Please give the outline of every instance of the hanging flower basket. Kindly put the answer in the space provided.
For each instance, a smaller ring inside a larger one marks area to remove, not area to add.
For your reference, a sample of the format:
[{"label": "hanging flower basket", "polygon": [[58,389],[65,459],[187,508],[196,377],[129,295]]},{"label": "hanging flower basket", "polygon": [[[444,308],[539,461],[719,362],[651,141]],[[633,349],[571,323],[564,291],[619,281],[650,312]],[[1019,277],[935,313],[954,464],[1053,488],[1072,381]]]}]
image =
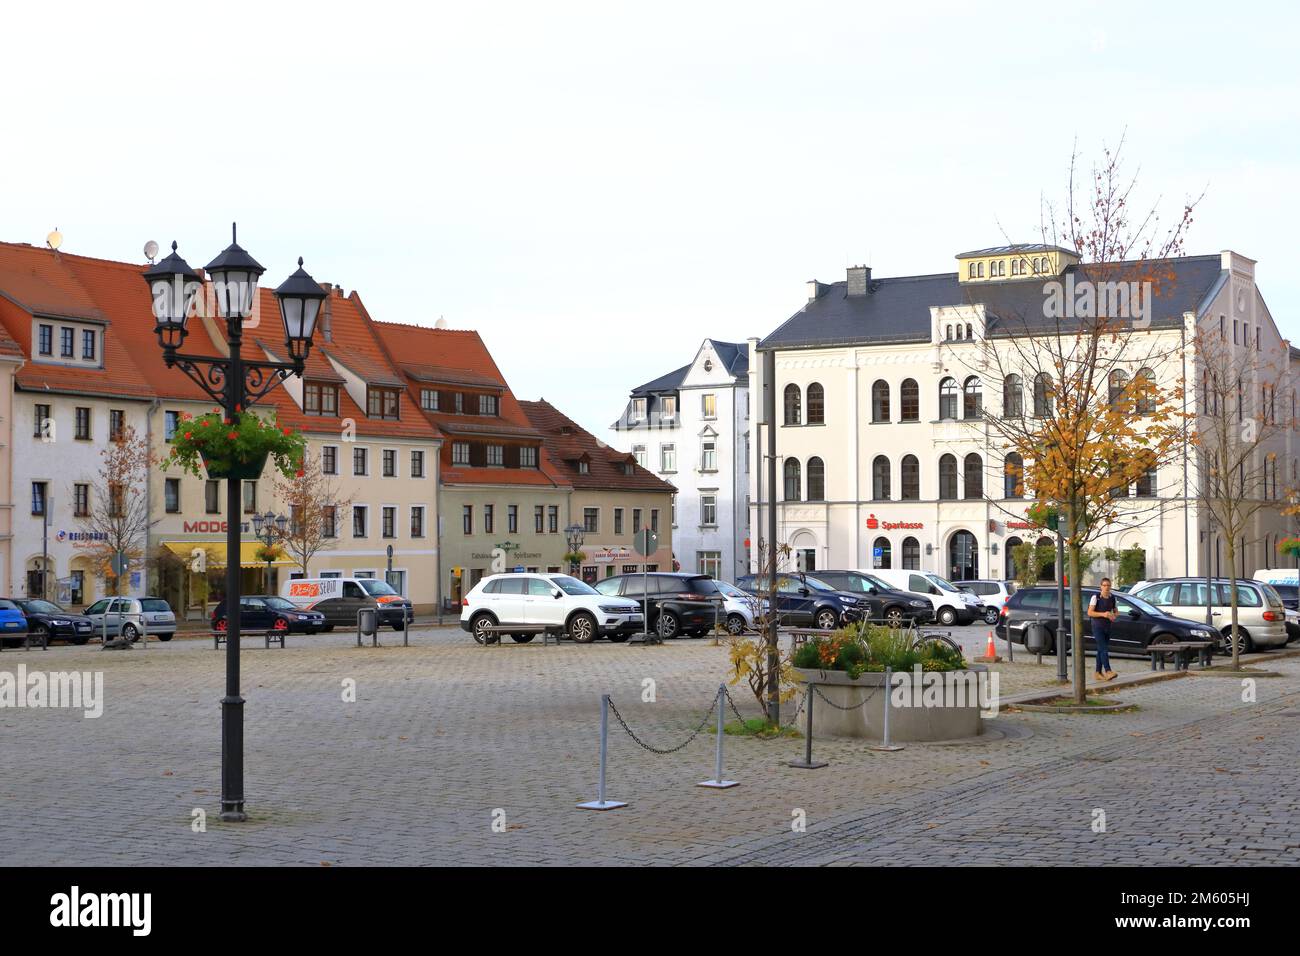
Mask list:
[{"label": "hanging flower basket", "polygon": [[258,547],[254,553],[255,560],[261,563],[273,563],[279,560],[284,556],[284,552],[279,546],[275,545],[268,546],[263,544]]},{"label": "hanging flower basket", "polygon": [[260,477],[268,459],[273,459],[276,468],[288,478],[300,476],[306,442],[302,434],[250,413],[242,413],[233,420],[224,418],[218,411],[195,417],[185,413],[171,441],[172,451],[163,461],[164,470],[174,466],[201,478],[205,470],[208,478],[254,480]]},{"label": "hanging flower basket", "polygon": [[1277,545],[1277,550],[1282,554],[1295,558],[1300,557],[1300,537],[1288,537],[1279,541]]}]

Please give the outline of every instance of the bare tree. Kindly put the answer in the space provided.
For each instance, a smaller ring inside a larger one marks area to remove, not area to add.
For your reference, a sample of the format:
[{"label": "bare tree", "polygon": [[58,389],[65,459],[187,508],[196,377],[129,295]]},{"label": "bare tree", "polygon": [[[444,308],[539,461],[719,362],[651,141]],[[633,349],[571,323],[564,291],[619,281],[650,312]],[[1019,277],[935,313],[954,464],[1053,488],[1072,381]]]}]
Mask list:
[{"label": "bare tree", "polygon": [[101,462],[85,513],[77,519],[86,536],[76,544],[90,559],[100,576],[112,583],[112,594],[122,595],[125,576],[114,573],[113,559],[121,554],[132,565],[143,557],[148,531],[157,521],[150,518],[150,503],[143,491],[150,471],[156,460],[146,438],[139,436],[131,425],[126,425],[101,453]]},{"label": "bare tree", "polygon": [[352,501],[341,496],[338,483],[322,472],[319,455],[307,455],[296,476],[290,479],[277,475],[274,484],[274,495],[289,509],[289,522],[285,531],[279,534],[279,542],[294,559],[304,575],[309,574],[309,564],[316,554],[335,547],[339,530],[338,524]]}]

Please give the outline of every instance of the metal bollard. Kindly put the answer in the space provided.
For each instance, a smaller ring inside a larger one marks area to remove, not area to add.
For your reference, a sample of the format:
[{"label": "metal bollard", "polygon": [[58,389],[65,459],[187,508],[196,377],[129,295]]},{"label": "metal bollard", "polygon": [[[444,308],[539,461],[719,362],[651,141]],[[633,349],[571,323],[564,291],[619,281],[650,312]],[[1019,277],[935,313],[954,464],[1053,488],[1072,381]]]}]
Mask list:
[{"label": "metal bollard", "polygon": [[609,696],[606,694],[601,697],[601,719],[599,775],[598,796],[597,800],[578,804],[578,808],[594,810],[610,810],[626,806],[627,802],[611,801],[606,799],[605,791],[606,777]]},{"label": "metal bollard", "polygon": [[890,752],[903,750],[904,746],[892,744],[890,737],[890,715],[892,708],[890,698],[892,687],[892,668],[886,668],[884,689],[885,693],[884,712],[883,739],[881,744],[871,746],[871,750]]},{"label": "metal bollard", "polygon": [[726,789],[736,786],[738,782],[723,779],[722,770],[723,757],[724,717],[725,685],[720,684],[717,699],[718,712],[715,763],[715,773],[713,778],[699,783],[698,786],[716,789]]},{"label": "metal bollard", "polygon": [[813,737],[813,715],[812,711],[815,694],[814,690],[815,685],[810,682],[807,686],[805,705],[807,710],[806,717],[806,728],[805,755],[803,760],[790,761],[788,765],[795,768],[804,769],[817,769],[827,766],[827,762],[815,762],[812,757]]}]

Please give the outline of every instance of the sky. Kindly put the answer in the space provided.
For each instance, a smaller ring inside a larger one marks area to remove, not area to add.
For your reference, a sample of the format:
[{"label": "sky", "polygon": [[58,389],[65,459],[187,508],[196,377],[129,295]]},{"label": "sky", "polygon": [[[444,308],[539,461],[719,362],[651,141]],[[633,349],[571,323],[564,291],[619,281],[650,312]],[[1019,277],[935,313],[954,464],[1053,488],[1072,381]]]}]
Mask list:
[{"label": "sky", "polygon": [[1186,243],[1192,255],[1231,248],[1258,261],[1257,280],[1283,335],[1300,343],[1300,279],[1293,231],[1300,214],[1300,78],[1293,47],[1300,16],[1294,4],[1142,3],[1011,4],[762,2],[548,3],[228,3],[10,5],[0,66],[0,239],[38,244],[57,226],[66,252],[139,262],[147,239],[203,265],[228,244],[231,221],[274,285],[291,273],[300,254],[313,277],[358,292],[375,319],[478,329],[519,399],[546,398],[599,436],[621,412],[630,389],[690,361],[704,337],[738,341],[767,334],[803,305],[806,280],[838,281],[849,264],[871,264],[876,277],[953,271],[955,253],[1007,241],[1038,241],[1041,201],[1062,199],[1072,151],[1090,162],[1122,137],[1139,199],[1176,219],[1186,198],[1205,193]]}]

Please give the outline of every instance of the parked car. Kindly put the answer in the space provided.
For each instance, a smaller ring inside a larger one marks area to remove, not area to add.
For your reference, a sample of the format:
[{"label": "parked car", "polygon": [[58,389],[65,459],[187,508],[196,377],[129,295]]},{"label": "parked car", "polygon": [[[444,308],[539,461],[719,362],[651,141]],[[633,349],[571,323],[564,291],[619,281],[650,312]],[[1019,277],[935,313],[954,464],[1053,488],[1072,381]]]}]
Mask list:
[{"label": "parked car", "polygon": [[629,574],[605,578],[594,585],[601,594],[629,599],[646,608],[648,626],[662,638],[667,639],[684,635],[694,637],[701,636],[713,628],[718,609],[715,600],[721,596],[715,580],[707,575],[679,572],[654,572],[646,574]]},{"label": "parked car", "polygon": [[134,598],[122,597],[113,597],[99,600],[85,610],[84,615],[90,619],[92,636],[124,637],[133,642],[139,638],[144,627],[148,634],[162,641],[171,641],[176,627],[175,615],[169,604],[163,599],[155,597]]},{"label": "parked car", "polygon": [[[1205,578],[1179,577],[1144,583],[1134,588],[1133,595],[1144,599],[1164,612],[1186,620],[1204,624],[1208,604],[1214,626],[1223,636],[1226,644],[1231,635],[1231,599],[1230,582],[1219,577],[1207,583]],[[1243,654],[1259,648],[1284,646],[1288,640],[1285,609],[1281,598],[1271,585],[1257,581],[1237,580],[1238,628]]]},{"label": "parked car", "polygon": [[982,603],[974,594],[961,591],[949,581],[932,572],[916,570],[896,569],[861,569],[883,580],[895,588],[911,592],[930,601],[936,621],[945,626],[956,624],[965,625],[983,616]]},{"label": "parked car", "polygon": [[747,630],[755,629],[758,619],[769,604],[765,601],[761,602],[756,598],[731,583],[715,580],[714,585],[723,597],[724,601],[722,612],[724,616],[724,626],[730,635],[738,635]]},{"label": "parked car", "polygon": [[1294,568],[1287,569],[1283,568],[1257,570],[1251,577],[1254,580],[1276,586],[1280,584],[1295,585],[1300,584],[1300,573]]},{"label": "parked car", "polygon": [[0,640],[7,641],[11,638],[24,637],[27,632],[27,621],[23,612],[13,600],[7,599],[0,599]]},{"label": "parked car", "polygon": [[[1114,594],[1119,617],[1111,624],[1110,652],[1114,654],[1131,653],[1144,653],[1149,644],[1188,641],[1213,641],[1219,650],[1222,640],[1213,628],[1170,615],[1139,597],[1125,594]],[[1050,637],[1049,654],[1057,651],[1057,620],[1058,612],[1057,591],[1055,587],[1022,588],[1011,596],[1003,609],[996,631],[999,638],[1025,646],[1027,625],[1038,623],[1047,627]],[[1069,642],[1071,631],[1071,616],[1067,591],[1064,619],[1064,641]],[[1085,650],[1095,650],[1090,622],[1085,621],[1087,629],[1084,642]],[[1084,608],[1099,589],[1086,587],[1081,589]]]},{"label": "parked car", "polygon": [[[864,596],[839,591],[816,577],[804,574],[780,573],[777,577],[777,593],[767,598],[775,603],[775,612],[781,625],[829,630],[846,623],[862,620],[869,610],[869,604]],[[736,585],[746,592],[757,595],[767,584],[754,575],[747,575],[737,580]]]},{"label": "parked car", "polygon": [[[286,599],[275,595],[258,595],[254,596],[240,596],[240,630],[258,631],[269,630],[313,634],[326,629],[325,615],[321,612],[298,607]],[[211,620],[212,629],[225,632],[227,626],[227,616],[225,603],[221,602],[213,610]]]},{"label": "parked car", "polygon": [[[480,643],[494,643],[500,638],[486,629],[492,627],[562,627],[569,638],[578,643],[589,643],[600,635],[619,643],[641,629],[643,619],[640,607],[631,601],[601,593],[580,580],[564,574],[508,573],[485,576],[462,599],[460,626]],[[516,642],[527,643],[535,634],[522,631],[511,635]]]},{"label": "parked car", "polygon": [[958,582],[958,588],[973,594],[980,599],[983,606],[983,619],[985,624],[994,625],[998,622],[1002,608],[1017,588],[1013,581],[989,580],[975,580]]},{"label": "parked car", "polygon": [[303,578],[286,580],[282,585],[281,596],[299,608],[321,612],[326,620],[325,630],[329,631],[338,626],[355,628],[360,610],[364,608],[376,608],[379,613],[379,624],[391,626],[395,630],[402,631],[413,615],[413,604],[384,581],[376,578]]},{"label": "parked car", "polygon": [[867,572],[844,570],[818,570],[815,574],[816,579],[839,591],[849,593],[859,597],[866,602],[864,617],[869,620],[885,623],[892,627],[901,627],[910,624],[923,625],[934,620],[933,608],[929,600],[893,587],[886,581]]},{"label": "parked car", "polygon": [[1300,587],[1295,584],[1275,583],[1271,587],[1278,593],[1284,605],[1288,638],[1288,643],[1300,637]]},{"label": "parked car", "polygon": [[27,630],[46,643],[56,640],[62,640],[78,645],[85,645],[92,635],[91,619],[84,615],[66,611],[58,605],[41,599],[13,599],[12,603],[16,604],[26,618]]}]

